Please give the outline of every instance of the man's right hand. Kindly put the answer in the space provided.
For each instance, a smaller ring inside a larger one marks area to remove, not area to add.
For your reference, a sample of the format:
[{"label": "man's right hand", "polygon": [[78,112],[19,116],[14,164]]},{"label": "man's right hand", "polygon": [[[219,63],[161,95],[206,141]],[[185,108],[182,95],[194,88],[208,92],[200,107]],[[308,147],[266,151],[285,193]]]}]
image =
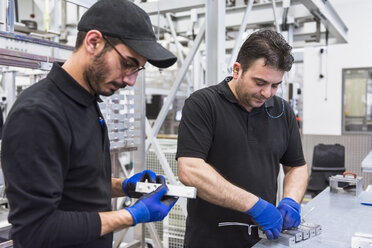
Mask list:
[{"label": "man's right hand", "polygon": [[272,238],[277,239],[279,236],[282,228],[283,222],[282,216],[281,214],[274,205],[260,198],[259,198],[258,202],[250,209],[245,212],[250,215],[251,215],[256,222],[262,227],[266,234],[269,240],[274,239]]},{"label": "man's right hand", "polygon": [[161,183],[162,185],[152,192],[143,196],[132,206],[125,209],[132,215],[133,219],[134,225],[141,223],[163,220],[170,210],[174,205],[179,198],[167,196],[164,196],[168,189],[165,183],[165,180],[163,176],[156,176],[156,183]]}]

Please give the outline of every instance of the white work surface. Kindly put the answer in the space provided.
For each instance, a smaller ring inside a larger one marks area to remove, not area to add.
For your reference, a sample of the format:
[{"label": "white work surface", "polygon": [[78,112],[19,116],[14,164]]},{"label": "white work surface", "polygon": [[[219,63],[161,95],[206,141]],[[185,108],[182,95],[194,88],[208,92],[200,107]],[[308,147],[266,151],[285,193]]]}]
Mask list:
[{"label": "white work surface", "polygon": [[[363,191],[358,197],[350,195],[330,193],[329,188],[328,187],[302,208],[301,215],[306,222],[322,225],[322,233],[318,236],[297,243],[291,247],[297,248],[301,247],[322,248],[351,248],[351,238],[356,232],[372,234],[372,206],[367,206],[359,204],[362,202],[372,203],[372,192]],[[269,240],[263,239],[253,247],[289,247],[282,244]]]},{"label": "white work surface", "polygon": [[362,172],[372,172],[372,151],[370,151],[367,156],[363,159],[361,166],[362,168]]}]

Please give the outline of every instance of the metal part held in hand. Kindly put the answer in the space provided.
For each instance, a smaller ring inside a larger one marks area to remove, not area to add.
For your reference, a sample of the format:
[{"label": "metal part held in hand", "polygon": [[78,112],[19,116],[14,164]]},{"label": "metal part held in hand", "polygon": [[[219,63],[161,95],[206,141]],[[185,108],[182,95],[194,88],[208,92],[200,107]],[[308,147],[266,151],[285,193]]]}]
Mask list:
[{"label": "metal part held in hand", "polygon": [[302,230],[298,229],[296,229],[302,232],[302,236],[303,240],[305,240],[310,238],[310,231],[306,229],[300,229]]},{"label": "metal part held in hand", "polygon": [[[166,194],[168,196],[182,197],[187,198],[191,198],[195,199],[196,198],[196,194],[197,192],[195,187],[186,186],[180,185],[171,185],[167,184],[168,190]],[[145,182],[137,182],[136,185],[136,192],[141,193],[150,193],[154,191],[159,187],[162,185],[160,184]]]},{"label": "metal part held in hand", "polygon": [[322,229],[320,225],[311,223],[310,223],[305,222],[301,223],[301,226],[307,227],[315,229],[315,233],[316,235],[320,235],[322,231]]},{"label": "metal part held in hand", "polygon": [[301,225],[296,229],[301,230],[308,230],[309,232],[310,237],[308,238],[312,238],[316,236],[316,232],[315,228],[310,227]]},{"label": "metal part held in hand", "polygon": [[[276,240],[272,240],[272,242],[278,242],[282,244],[287,246],[291,246],[294,244],[321,234],[321,229],[322,231],[321,225],[311,223],[303,222],[297,227],[299,228],[295,228],[288,230],[283,230],[278,239]],[[260,238],[267,239],[266,234],[260,229],[259,228],[258,233]]]},{"label": "metal part held in hand", "polygon": [[302,232],[298,230],[292,229],[294,230],[285,230],[282,232],[290,235],[291,235],[295,237],[295,241],[298,242],[302,241],[303,239],[303,232]]},{"label": "metal part held in hand", "polygon": [[[282,244],[287,246],[291,246],[295,244],[296,244],[295,236],[289,235],[290,234],[280,233],[280,235],[278,239],[272,241],[274,242],[278,242]],[[258,235],[260,238],[267,239],[266,235],[260,228],[258,231]]]}]

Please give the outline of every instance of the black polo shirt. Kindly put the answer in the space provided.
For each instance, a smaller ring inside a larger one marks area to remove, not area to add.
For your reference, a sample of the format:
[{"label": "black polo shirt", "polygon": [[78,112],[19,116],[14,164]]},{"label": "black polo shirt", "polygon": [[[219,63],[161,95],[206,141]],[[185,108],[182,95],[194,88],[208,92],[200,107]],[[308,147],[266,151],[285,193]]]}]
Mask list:
[{"label": "black polo shirt", "polygon": [[105,125],[101,126],[99,119],[102,115],[97,104],[98,97],[91,95],[57,64],[54,64],[52,69],[46,78],[26,89],[18,98],[11,110],[6,120],[3,131],[1,158],[6,184],[6,192],[10,207],[9,221],[12,225],[11,237],[14,241],[14,247],[95,247],[99,248],[112,247],[112,233],[100,238],[101,224],[98,212],[111,210],[111,168],[108,137]]},{"label": "black polo shirt", "polygon": [[[300,166],[305,164],[299,132],[295,116],[287,102],[276,96],[267,101],[267,111],[274,117],[279,115],[283,110],[284,103],[284,112],[280,118],[272,118],[267,113],[264,105],[249,112],[239,104],[228,85],[232,77],[228,77],[219,84],[195,92],[185,101],[178,136],[178,145],[176,157],[194,157],[203,159],[214,168],[230,182],[274,204],[276,199],[277,185],[277,179],[280,163],[287,166]],[[218,223],[225,222],[253,223],[252,219],[246,214],[214,205],[199,198],[194,200],[188,200],[188,214],[185,241],[185,247],[248,247],[254,244],[258,239],[255,233],[251,238],[247,233],[247,226],[218,227]]]}]

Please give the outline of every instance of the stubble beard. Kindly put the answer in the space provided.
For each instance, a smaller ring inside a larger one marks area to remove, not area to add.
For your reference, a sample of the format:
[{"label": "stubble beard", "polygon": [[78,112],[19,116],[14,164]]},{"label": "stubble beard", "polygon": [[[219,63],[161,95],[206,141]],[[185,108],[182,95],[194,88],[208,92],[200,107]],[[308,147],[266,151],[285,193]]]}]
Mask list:
[{"label": "stubble beard", "polygon": [[109,72],[109,70],[106,64],[106,62],[104,58],[105,51],[104,50],[96,56],[94,58],[92,62],[86,69],[83,73],[84,80],[88,83],[89,87],[93,90],[94,94],[106,96],[110,96],[115,92],[106,92],[102,90],[100,90],[100,85],[102,85],[105,81]]}]

